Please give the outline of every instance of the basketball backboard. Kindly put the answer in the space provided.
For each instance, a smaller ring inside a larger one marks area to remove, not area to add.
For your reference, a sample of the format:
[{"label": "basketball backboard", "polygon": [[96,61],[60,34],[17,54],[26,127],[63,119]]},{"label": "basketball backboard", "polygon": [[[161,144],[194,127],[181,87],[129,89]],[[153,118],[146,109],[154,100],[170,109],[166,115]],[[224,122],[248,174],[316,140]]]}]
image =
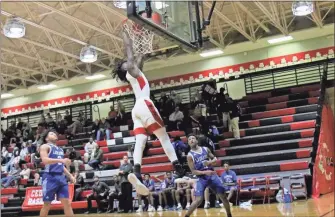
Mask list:
[{"label": "basketball backboard", "polygon": [[202,28],[201,11],[197,1],[166,1],[162,2],[158,1],[127,1],[127,15],[129,19],[157,34],[179,45],[184,48],[196,50],[202,47],[202,35],[201,26]]}]

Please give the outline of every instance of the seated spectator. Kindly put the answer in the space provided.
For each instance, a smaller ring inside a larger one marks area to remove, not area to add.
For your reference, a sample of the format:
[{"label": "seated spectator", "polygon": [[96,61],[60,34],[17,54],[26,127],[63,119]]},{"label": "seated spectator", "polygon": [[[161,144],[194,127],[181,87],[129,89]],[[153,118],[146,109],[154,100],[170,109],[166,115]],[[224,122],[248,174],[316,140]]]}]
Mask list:
[{"label": "seated spectator", "polygon": [[20,179],[20,174],[21,170],[18,163],[15,163],[14,165],[9,172],[9,174],[5,177],[1,179],[1,183],[2,187],[6,188],[10,186],[13,181],[16,181]]},{"label": "seated spectator", "polygon": [[3,165],[7,163],[10,159],[9,154],[7,150],[7,147],[5,146],[2,147],[1,160],[1,165]]},{"label": "seated spectator", "polygon": [[229,130],[230,132],[233,131],[234,138],[236,139],[240,139],[239,121],[239,118],[241,114],[241,109],[239,105],[236,101],[232,100],[232,98],[229,98],[228,101],[229,108],[230,120]]},{"label": "seated spectator", "polygon": [[109,122],[111,127],[114,127],[115,125],[116,118],[117,116],[117,112],[116,112],[114,107],[112,104],[110,107],[110,110],[108,114],[108,122]]},{"label": "seated spectator", "polygon": [[105,183],[100,181],[98,176],[94,176],[94,183],[92,187],[92,194],[91,194],[87,197],[88,207],[88,211],[84,213],[86,214],[90,214],[88,213],[92,212],[92,200],[95,200],[97,204],[97,214],[98,214],[102,213],[102,209],[103,209],[101,202],[101,200],[107,199],[108,194],[110,189],[108,185]]},{"label": "seated spectator", "polygon": [[31,172],[30,168],[28,168],[26,164],[22,164],[22,168],[23,168],[21,172],[20,171],[20,176],[24,179],[28,179],[30,178],[30,174]]},{"label": "seated spectator", "polygon": [[68,110],[66,110],[64,118],[65,121],[66,119],[66,122],[67,126],[72,124],[73,120],[72,122],[72,116]]},{"label": "seated spectator", "polygon": [[89,159],[91,159],[91,156],[95,147],[97,146],[97,143],[92,139],[94,138],[90,138],[88,144],[87,142],[84,148],[85,151],[84,156],[84,162],[87,163],[89,162]]},{"label": "seated spectator", "polygon": [[25,141],[33,139],[32,129],[29,123],[24,123],[23,125],[22,132],[23,136],[23,140]]},{"label": "seated spectator", "polygon": [[36,169],[38,165],[42,162],[39,151],[40,151],[40,146],[37,146],[37,151],[35,153],[31,154],[31,159],[33,164],[34,163]]},{"label": "seated spectator", "polygon": [[174,142],[172,144],[175,150],[178,160],[181,162],[183,161],[183,156],[186,156],[187,153],[189,148],[188,145],[187,145],[183,142],[179,136],[177,136],[174,138]]},{"label": "seated spectator", "polygon": [[100,141],[101,139],[101,134],[106,136],[106,140],[110,140],[111,126],[109,122],[107,122],[105,118],[104,119],[103,117],[101,122],[99,131],[97,133],[97,140]]},{"label": "seated spectator", "polygon": [[50,113],[47,113],[47,115],[46,120],[45,120],[47,124],[49,124],[53,122],[54,122],[54,121]]},{"label": "seated spectator", "polygon": [[34,175],[34,179],[33,186],[41,186],[42,184],[42,176],[41,178],[39,174],[37,171]]},{"label": "seated spectator", "polygon": [[[79,167],[83,164],[84,164],[81,158],[81,154],[78,152],[72,147],[71,149],[67,149],[67,151],[69,155],[69,159],[70,159],[72,163],[71,162],[71,166],[74,166],[75,170],[75,172],[79,172]],[[68,165],[67,169],[70,171],[71,171]]]},{"label": "seated spectator", "polygon": [[81,199],[81,194],[84,190],[84,178],[78,173],[80,172],[75,172],[73,175],[76,180],[74,187],[75,193],[74,197],[74,201],[80,201]]},{"label": "seated spectator", "polygon": [[182,196],[186,196],[187,203],[186,208],[187,210],[190,206],[191,200],[191,188],[189,183],[188,182],[186,183],[177,183],[177,191],[176,189],[175,195],[177,203],[177,210],[182,210],[183,208],[181,204],[181,198]]},{"label": "seated spectator", "polygon": [[36,138],[37,141],[36,142],[37,146],[39,146],[43,144],[45,142],[43,141],[46,136],[47,131],[48,133],[47,129],[47,125],[44,123],[39,123],[37,128],[36,135],[37,133]]},{"label": "seated spectator", "polygon": [[18,122],[16,126],[16,129],[22,130],[24,122],[20,119],[22,118],[18,118]]},{"label": "seated spectator", "polygon": [[132,190],[133,188],[131,184],[128,179],[128,175],[133,172],[133,165],[129,163],[128,158],[128,156],[124,156],[123,158],[123,162],[120,167],[119,170],[119,174],[121,177],[121,192],[122,196],[119,201],[123,204],[123,210],[121,210],[118,212],[131,213],[133,209],[133,203]]},{"label": "seated spectator", "polygon": [[[235,193],[236,193],[237,189],[237,177],[235,172],[229,169],[229,164],[230,163],[226,162],[224,164],[224,171],[221,176],[221,178],[223,182],[225,189],[226,192],[230,192],[229,193],[228,197],[227,198],[229,202]],[[230,203],[231,206],[234,204]]]},{"label": "seated spectator", "polygon": [[[143,183],[149,190],[150,191],[148,196],[147,197],[149,203],[148,212],[154,212],[156,211],[154,207],[154,196],[157,195],[155,191],[155,185],[154,181],[150,178],[150,174],[145,174],[144,177]],[[144,198],[147,196],[143,196],[138,194],[138,199],[139,207],[137,211],[136,212],[138,213],[143,212],[142,202],[142,198]]]},{"label": "seated spectator", "polygon": [[92,167],[93,169],[98,170],[99,168],[99,166],[103,160],[103,152],[100,148],[99,145],[96,145],[93,151],[93,153],[91,157],[91,159],[88,163],[88,165]]},{"label": "seated spectator", "polygon": [[[161,187],[161,191],[164,201],[165,206],[165,210],[176,210],[175,203],[176,205],[176,200],[175,195],[176,187],[174,181],[175,180],[172,175],[171,172],[166,172],[166,177],[164,181],[162,182]],[[172,203],[172,207],[169,206],[167,198],[167,195],[171,195],[173,204]]]},{"label": "seated spectator", "polygon": [[67,126],[67,121],[64,119],[61,120],[56,123],[57,125],[57,132],[60,134],[65,134],[66,130],[68,125]]},{"label": "seated spectator", "polygon": [[43,124],[46,123],[46,119],[43,113],[42,113],[38,122],[38,124],[42,124],[41,123]]},{"label": "seated spectator", "polygon": [[[127,155],[130,163],[133,164],[133,157],[135,145],[132,145],[128,146],[128,148]],[[143,156],[145,156],[144,154]]]},{"label": "seated spectator", "polygon": [[115,123],[117,126],[121,126],[126,124],[125,114],[126,114],[125,112],[125,108],[121,102],[122,101],[118,101],[117,103],[117,107],[116,111],[117,115],[116,116]]},{"label": "seated spectator", "polygon": [[171,95],[170,97],[172,101],[173,99],[175,106],[179,106],[178,107],[182,106],[182,97],[173,90],[172,92],[171,90]]},{"label": "seated spectator", "polygon": [[[120,183],[121,179],[121,176],[115,176],[114,179],[114,190],[110,192],[108,199],[108,204],[107,213],[113,213],[114,211],[114,200],[119,200],[119,202],[122,195],[121,192],[121,187]],[[122,205],[124,204],[119,203],[119,210],[123,210]]]},{"label": "seated spectator", "polygon": [[68,126],[67,133],[72,134],[70,135],[75,135],[80,132],[82,132],[83,125],[82,124],[81,119],[82,121],[81,117],[78,117],[77,120],[75,120],[72,124]]},{"label": "seated spectator", "polygon": [[12,170],[15,166],[15,164],[19,164],[20,160],[19,149],[20,148],[14,147],[12,155],[10,159],[5,166],[6,166],[6,171],[8,172]]},{"label": "seated spectator", "polygon": [[[26,143],[24,142],[23,141],[22,146],[20,153],[20,160],[22,161],[26,161],[26,157],[29,155],[29,151]],[[29,162],[28,160],[27,162]]]},{"label": "seated spectator", "polygon": [[59,124],[63,119],[61,113],[57,113],[56,119],[56,123]]},{"label": "seated spectator", "polygon": [[94,139],[98,141],[101,139],[97,137],[97,134],[100,129],[100,125],[101,123],[99,119],[96,119],[92,124],[92,134]]},{"label": "seated spectator", "polygon": [[179,110],[179,106],[176,106],[174,112],[170,114],[169,119],[168,126],[168,130],[171,131],[175,130],[179,130],[181,129],[180,125],[181,127],[184,117],[184,113]]}]

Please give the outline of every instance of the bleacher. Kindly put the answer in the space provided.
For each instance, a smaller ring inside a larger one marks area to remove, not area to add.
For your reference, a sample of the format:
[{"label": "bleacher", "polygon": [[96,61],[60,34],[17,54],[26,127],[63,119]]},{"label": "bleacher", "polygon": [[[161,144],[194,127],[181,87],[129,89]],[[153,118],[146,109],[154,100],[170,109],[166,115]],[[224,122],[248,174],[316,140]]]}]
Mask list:
[{"label": "bleacher", "polygon": [[[274,197],[275,192],[282,186],[292,189],[294,196],[307,198],[306,185],[306,177],[311,176],[310,166],[313,139],[316,119],[318,98],[320,93],[320,84],[312,84],[299,86],[282,88],[249,94],[238,102],[244,110],[239,122],[241,139],[233,139],[232,132],[225,132],[220,135],[221,140],[216,145],[220,148],[214,152],[218,158],[218,165],[215,169],[220,176],[223,171],[221,164],[227,160],[231,165],[231,169],[235,171],[238,176],[239,187],[237,201],[250,199],[255,200],[260,199],[264,202],[270,202]],[[135,144],[135,140],[130,120],[129,125],[113,128],[110,140],[99,141],[98,144],[104,152],[104,170],[94,171],[87,164],[80,167],[81,174],[84,178],[86,183],[93,183],[93,175],[99,175],[100,179],[110,185],[112,184],[112,176],[118,173],[120,161],[127,151],[129,146]],[[149,156],[143,158],[142,173],[150,173],[162,178],[165,172],[172,170],[172,166],[158,141],[148,140],[152,146],[149,150]],[[1,210],[3,215],[21,212],[21,205],[23,201],[26,187],[30,186],[34,183],[30,180],[20,180],[19,188],[13,188],[1,189]],[[83,132],[68,141],[64,135],[59,138],[58,145],[66,149],[72,146],[84,156],[84,147],[90,136],[90,128],[85,128]],[[82,212],[87,206],[86,201],[72,202],[74,212]],[[180,136],[186,142],[185,131],[168,132],[170,137]],[[209,120],[219,123],[219,130],[222,123],[216,114],[209,114]],[[28,164],[33,171],[32,176],[36,170],[33,164]],[[84,191],[82,197],[88,196],[89,191]],[[185,105],[189,103],[190,96],[182,96],[188,99]],[[39,166],[43,169],[43,163]],[[92,207],[96,207],[95,202]]]}]

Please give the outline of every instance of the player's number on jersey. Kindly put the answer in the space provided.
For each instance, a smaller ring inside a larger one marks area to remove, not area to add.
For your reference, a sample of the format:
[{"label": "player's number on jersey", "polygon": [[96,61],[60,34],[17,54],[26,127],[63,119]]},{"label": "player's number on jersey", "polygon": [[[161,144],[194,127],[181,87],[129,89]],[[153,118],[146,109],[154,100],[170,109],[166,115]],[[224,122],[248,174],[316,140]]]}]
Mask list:
[{"label": "player's number on jersey", "polygon": [[[56,158],[61,159],[62,159],[62,156],[59,156]],[[58,165],[63,165],[63,163],[58,163]]]}]

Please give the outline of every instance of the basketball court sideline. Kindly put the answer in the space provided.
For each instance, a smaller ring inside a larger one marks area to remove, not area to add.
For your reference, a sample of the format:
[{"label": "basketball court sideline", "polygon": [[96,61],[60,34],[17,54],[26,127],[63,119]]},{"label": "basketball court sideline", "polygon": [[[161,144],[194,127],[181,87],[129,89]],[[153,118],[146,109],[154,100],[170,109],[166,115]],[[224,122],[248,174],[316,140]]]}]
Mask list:
[{"label": "basketball court sideline", "polygon": [[[260,205],[254,205],[248,209],[242,208],[235,206],[232,209],[232,213],[234,217],[278,217],[282,216],[307,217],[335,217],[334,208],[334,193],[330,193],[325,195],[324,195],[317,199],[310,199],[306,201],[299,201],[291,203],[286,204],[280,203],[264,204]],[[119,214],[115,213],[107,214],[93,214],[87,215],[77,214],[74,216],[81,217],[89,217],[106,216],[125,217],[129,216],[150,217],[183,217],[185,211],[167,211],[163,212],[157,212],[151,213],[145,212],[141,213]],[[217,209],[213,208],[209,209],[198,208],[192,216],[199,217],[207,217],[222,216],[226,216],[224,209]],[[56,217],[62,217],[65,215],[53,215]]]}]

